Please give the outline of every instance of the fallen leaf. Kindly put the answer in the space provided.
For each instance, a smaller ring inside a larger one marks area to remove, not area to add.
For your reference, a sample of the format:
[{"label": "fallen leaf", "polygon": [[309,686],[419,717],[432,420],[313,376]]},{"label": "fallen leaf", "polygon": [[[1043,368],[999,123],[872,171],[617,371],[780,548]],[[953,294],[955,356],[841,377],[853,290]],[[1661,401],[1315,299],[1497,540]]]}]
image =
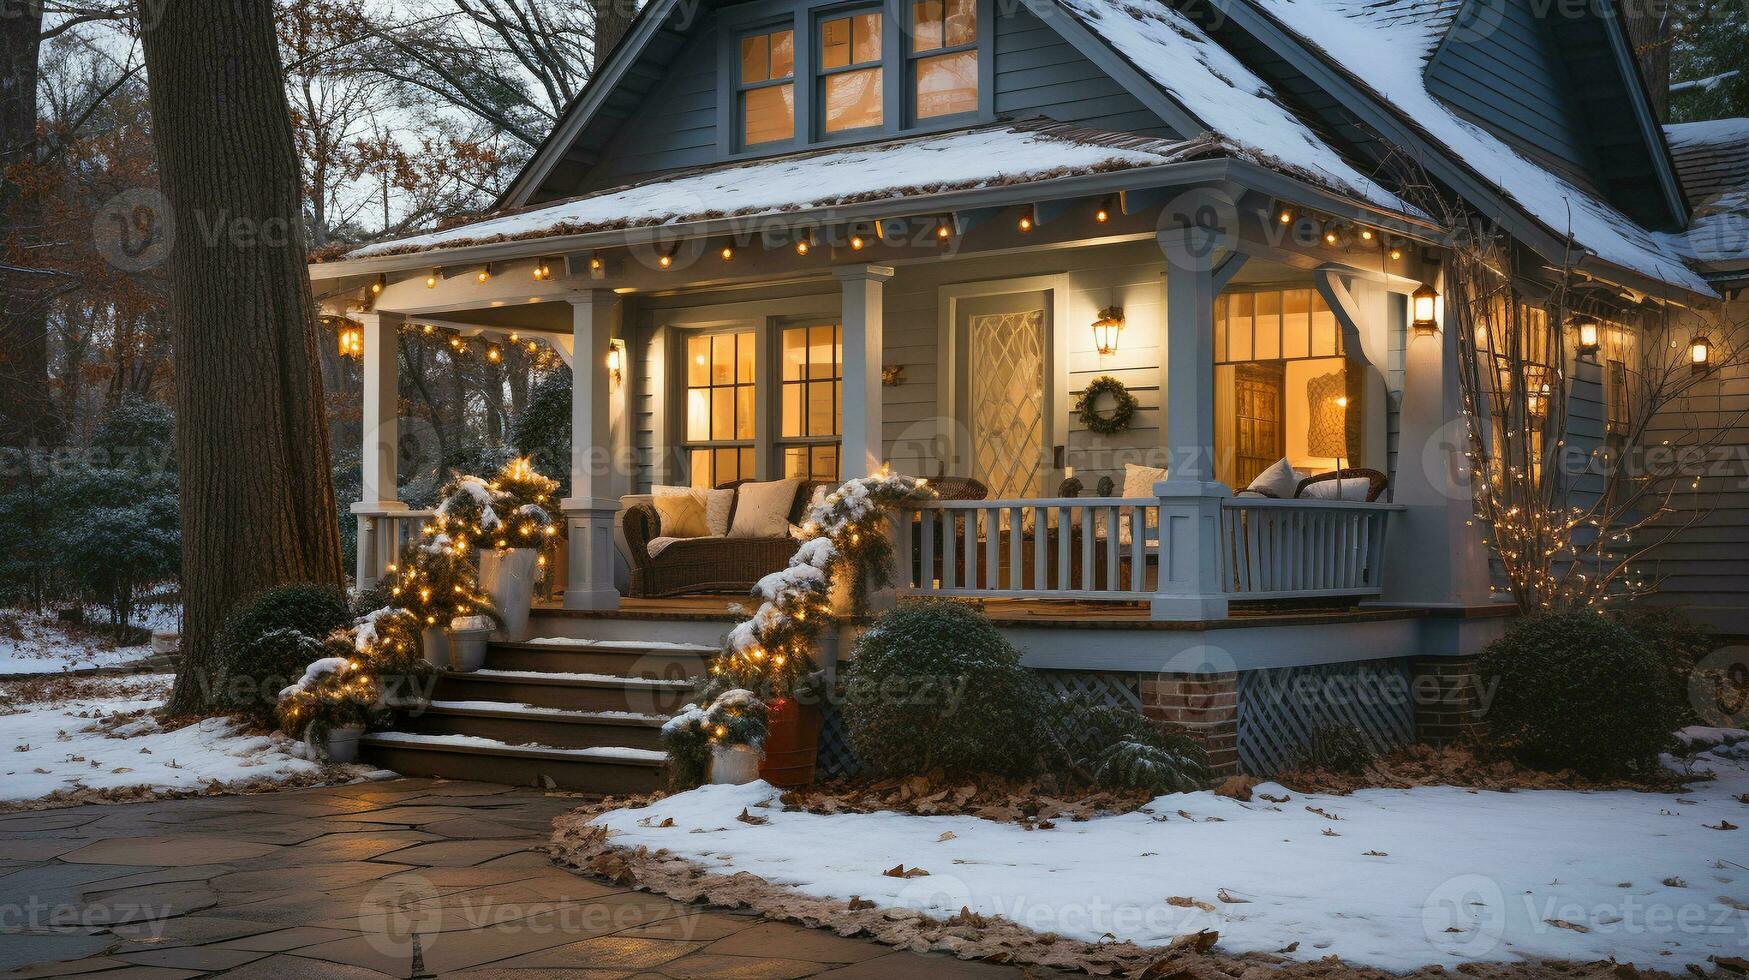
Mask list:
[{"label": "fallen leaf", "polygon": [[951,831],[945,831],[937,838],[937,842],[943,842],[956,839],[956,835]]},{"label": "fallen leaf", "polygon": [[[1268,794],[1259,793],[1259,798],[1271,803],[1282,804],[1291,801],[1291,796],[1275,796]],[[1293,944],[1297,947],[1297,943]]]},{"label": "fallen leaf", "polygon": [[1322,832],[1323,836],[1334,837],[1338,837],[1342,835],[1330,828],[1325,828]]},{"label": "fallen leaf", "polygon": [[1387,852],[1385,852],[1374,850],[1370,850],[1363,852],[1363,856],[1371,856],[1380,857],[1389,856]]},{"label": "fallen leaf", "polygon": [[1714,956],[1710,958],[1714,964],[1726,970],[1740,975],[1749,974],[1749,960],[1740,957],[1728,956],[1723,957]]},{"label": "fallen leaf", "polygon": [[1215,795],[1229,798],[1244,802],[1250,801],[1252,797],[1252,789],[1260,781],[1251,777],[1240,775],[1236,775],[1227,778],[1218,786],[1214,790]]},{"label": "fallen leaf", "polygon": [[907,870],[901,862],[893,868],[883,872],[883,876],[898,878],[910,878],[928,876],[929,872],[916,866]]},{"label": "fallen leaf", "polygon": [[1195,908],[1207,912],[1215,912],[1217,907],[1204,901],[1181,896],[1171,896],[1166,899],[1166,903],[1171,906],[1181,908]]},{"label": "fallen leaf", "polygon": [[1304,808],[1309,812],[1319,815],[1333,821],[1337,821],[1342,818],[1319,808],[1308,805]]},{"label": "fallen leaf", "polygon": [[852,896],[847,907],[851,911],[857,911],[875,907],[876,903],[862,899],[858,896]]},{"label": "fallen leaf", "polygon": [[1217,893],[1217,897],[1221,902],[1229,904],[1249,904],[1250,900],[1237,897],[1231,894],[1224,888],[1220,888]]},{"label": "fallen leaf", "polygon": [[1578,923],[1574,923],[1563,919],[1551,919],[1543,921],[1554,927],[1582,933],[1589,933],[1590,929],[1586,926]]},{"label": "fallen leaf", "polygon": [[1294,952],[1298,949],[1299,945],[1298,941],[1294,941],[1276,951],[1279,954],[1289,954]]},{"label": "fallen leaf", "polygon": [[763,825],[769,823],[768,818],[760,816],[751,815],[745,807],[740,815],[736,818],[738,821],[752,825]]},{"label": "fallen leaf", "polygon": [[1739,829],[1739,827],[1725,820],[1721,819],[1719,825],[1710,825],[1704,824],[1701,826],[1711,829],[1723,831],[1729,831]]}]

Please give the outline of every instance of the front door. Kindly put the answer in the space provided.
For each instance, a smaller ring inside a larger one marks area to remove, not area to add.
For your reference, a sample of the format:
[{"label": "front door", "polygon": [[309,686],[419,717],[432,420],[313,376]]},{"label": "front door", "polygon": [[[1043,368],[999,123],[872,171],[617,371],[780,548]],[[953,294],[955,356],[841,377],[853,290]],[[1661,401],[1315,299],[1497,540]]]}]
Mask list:
[{"label": "front door", "polygon": [[988,486],[990,499],[1023,499],[1042,495],[1050,468],[1047,419],[1050,308],[1047,292],[1038,291],[964,299],[957,304],[959,336],[965,338],[965,408],[961,418],[970,437],[968,474]]},{"label": "front door", "polygon": [[1282,414],[1283,390],[1283,373],[1279,365],[1242,364],[1235,371],[1235,487],[1247,487],[1263,470],[1284,457]]}]

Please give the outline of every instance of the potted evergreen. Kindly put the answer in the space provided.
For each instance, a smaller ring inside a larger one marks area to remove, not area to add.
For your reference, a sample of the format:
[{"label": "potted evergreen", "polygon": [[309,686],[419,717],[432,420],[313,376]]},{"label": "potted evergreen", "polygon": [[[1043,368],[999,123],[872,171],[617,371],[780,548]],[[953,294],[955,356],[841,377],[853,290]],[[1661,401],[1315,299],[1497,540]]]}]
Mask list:
[{"label": "potted evergreen", "polygon": [[282,728],[288,733],[301,738],[312,756],[334,763],[345,764],[355,761],[360,737],[366,728],[382,714],[379,697],[380,688],[375,678],[354,659],[347,656],[329,656],[310,663],[301,679],[280,693],[279,715]]},{"label": "potted evergreen", "polygon": [[500,639],[514,641],[526,638],[541,550],[558,534],[559,525],[556,507],[557,482],[537,472],[526,457],[511,460],[490,479],[460,474],[441,490],[437,516],[456,541],[470,541],[480,544],[479,586],[502,616],[497,631]]},{"label": "potted evergreen", "polygon": [[488,597],[476,586],[476,574],[464,537],[451,535],[442,518],[427,526],[426,540],[409,545],[399,561],[388,568],[392,577],[389,592],[391,601],[418,617],[424,660],[439,669],[454,667],[455,624],[463,621],[462,640],[470,644],[478,643],[478,655],[483,658],[485,641],[491,631],[475,628],[479,617],[486,618],[494,629],[502,620]]},{"label": "potted evergreen", "polygon": [[746,689],[730,689],[720,694],[706,707],[689,703],[662,727],[661,737],[669,756],[671,782],[678,790],[708,782],[714,784],[744,784],[759,779],[762,749],[768,733],[766,704]]}]

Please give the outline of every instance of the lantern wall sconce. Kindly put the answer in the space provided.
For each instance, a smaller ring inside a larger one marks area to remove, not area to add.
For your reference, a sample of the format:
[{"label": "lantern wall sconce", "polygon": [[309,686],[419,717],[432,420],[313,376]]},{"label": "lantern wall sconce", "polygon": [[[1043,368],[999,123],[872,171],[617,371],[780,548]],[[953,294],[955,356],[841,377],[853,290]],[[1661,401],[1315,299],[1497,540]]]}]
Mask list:
[{"label": "lantern wall sconce", "polygon": [[623,362],[624,354],[623,341],[611,341],[606,357],[606,364],[611,388],[618,388],[623,382]]},{"label": "lantern wall sconce", "polygon": [[904,382],[905,365],[888,365],[881,368],[881,380],[884,387],[896,387]]},{"label": "lantern wall sconce", "polygon": [[1600,348],[1600,329],[1597,320],[1589,317],[1579,317],[1574,321],[1578,331],[1578,350],[1581,356],[1595,355]]},{"label": "lantern wall sconce", "polygon": [[1416,336],[1433,336],[1438,332],[1437,312],[1438,292],[1431,284],[1424,284],[1412,293],[1412,326]]},{"label": "lantern wall sconce", "polygon": [[1092,325],[1093,336],[1096,348],[1100,355],[1110,355],[1117,352],[1119,339],[1125,321],[1123,308],[1115,305],[1101,309]]},{"label": "lantern wall sconce", "polygon": [[1689,346],[1690,350],[1691,368],[1693,374],[1700,375],[1708,373],[1711,368],[1711,341],[1706,335],[1700,334],[1691,339]]},{"label": "lantern wall sconce", "polygon": [[341,357],[361,358],[363,351],[363,332],[361,328],[343,320],[337,333],[338,351]]}]

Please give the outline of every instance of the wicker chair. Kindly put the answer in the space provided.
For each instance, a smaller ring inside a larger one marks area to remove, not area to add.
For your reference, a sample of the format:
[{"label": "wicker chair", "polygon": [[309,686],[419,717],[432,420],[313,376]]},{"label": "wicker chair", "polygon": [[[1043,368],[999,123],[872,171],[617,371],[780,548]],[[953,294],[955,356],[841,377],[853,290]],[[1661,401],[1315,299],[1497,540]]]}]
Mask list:
[{"label": "wicker chair", "polygon": [[[628,509],[621,520],[630,570],[628,595],[649,598],[713,592],[747,593],[760,578],[787,567],[797,548],[796,542],[786,536],[767,538],[706,537],[675,540],[654,557],[649,554],[649,542],[660,535],[660,517],[652,504],[642,503]],[[799,486],[788,516],[790,523],[800,523],[817,488],[831,485],[804,480]]]},{"label": "wicker chair", "polygon": [[1382,472],[1366,468],[1344,468],[1339,470],[1314,475],[1301,481],[1295,491],[1296,499],[1305,498],[1305,487],[1312,484],[1336,480],[1360,478],[1368,479],[1368,488],[1365,498],[1366,502],[1376,502],[1388,486],[1388,477]]}]

